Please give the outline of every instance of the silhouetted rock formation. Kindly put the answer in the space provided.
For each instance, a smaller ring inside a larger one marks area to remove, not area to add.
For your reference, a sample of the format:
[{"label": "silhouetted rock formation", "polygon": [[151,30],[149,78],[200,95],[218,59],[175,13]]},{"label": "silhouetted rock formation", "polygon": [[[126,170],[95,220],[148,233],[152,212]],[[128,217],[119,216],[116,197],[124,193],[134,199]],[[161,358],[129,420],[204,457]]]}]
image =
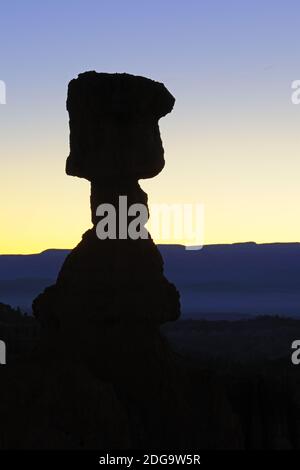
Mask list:
[{"label": "silhouetted rock formation", "polygon": [[138,179],[151,177],[159,173],[164,165],[164,155],[157,119],[171,111],[175,100],[163,85],[148,79],[124,74],[100,74],[87,71],[69,84],[67,106],[70,116],[70,151],[66,170],[68,174],[86,178],[91,181],[91,204],[93,228],[85,233],[81,242],[68,256],[60,272],[56,283],[36,299],[33,305],[34,314],[42,324],[43,340],[43,353],[86,364],[99,379],[113,382],[122,398],[132,410],[133,416],[138,416],[148,440],[157,445],[167,441],[178,442],[178,437],[173,436],[174,422],[180,413],[180,422],[184,425],[185,420],[179,390],[173,390],[176,381],[171,355],[160,335],[159,324],[176,319],[180,316],[179,294],[176,289],[163,275],[163,260],[151,237],[144,239],[98,239],[96,232],[96,209],[100,203],[112,203],[118,212],[119,196],[127,196],[128,206],[135,203],[147,204],[147,196],[138,185]]},{"label": "silhouetted rock formation", "polygon": [[86,321],[102,322],[108,320],[147,322],[157,325],[166,321],[178,319],[180,313],[179,296],[174,286],[163,277],[163,260],[157,248],[150,238],[134,240],[130,239],[98,240],[94,225],[100,220],[96,216],[96,208],[102,203],[112,203],[118,212],[119,196],[127,195],[128,206],[135,203],[147,204],[147,196],[138,185],[138,179],[151,177],[159,173],[164,165],[164,154],[158,126],[158,118],[171,111],[175,100],[162,84],[145,78],[122,74],[106,74],[88,71],[69,83],[67,106],[70,116],[70,150],[66,170],[68,174],[86,178],[91,181],[91,208],[94,227],[85,234],[82,241],[67,258],[58,277],[57,283],[34,302],[34,314],[43,322],[69,327],[70,315],[73,323],[77,316],[87,315]]},{"label": "silhouetted rock formation", "polygon": [[158,120],[170,112],[174,105],[175,99],[162,84],[146,78],[127,74],[113,74],[90,72],[86,72],[70,82],[68,92],[67,107],[70,117],[70,154],[67,160],[66,170],[68,175],[82,177],[94,182],[105,182],[110,186],[118,182],[126,183],[129,179],[135,181],[141,178],[150,178],[156,176],[164,167],[163,149],[159,131]]},{"label": "silhouetted rock formation", "polygon": [[[67,173],[88,179],[91,183],[91,204],[93,227],[84,234],[81,242],[66,258],[55,285],[48,288],[34,301],[33,311],[41,326],[41,342],[29,361],[24,359],[13,368],[5,369],[6,380],[0,385],[0,448],[169,448],[237,448],[241,446],[240,428],[218,383],[210,377],[177,359],[160,332],[160,325],[178,318],[180,314],[179,295],[175,287],[164,277],[162,257],[150,236],[145,239],[98,239],[96,229],[96,207],[102,203],[111,203],[118,210],[119,196],[127,196],[129,205],[139,203],[147,204],[147,197],[138,184],[138,178],[154,177],[164,166],[163,150],[157,120],[172,110],[174,99],[163,85],[148,79],[124,74],[100,74],[89,72],[81,75],[70,83],[67,104],[70,116],[70,155],[67,161]],[[10,426],[1,427],[9,418]],[[16,419],[10,418],[12,408]]]}]

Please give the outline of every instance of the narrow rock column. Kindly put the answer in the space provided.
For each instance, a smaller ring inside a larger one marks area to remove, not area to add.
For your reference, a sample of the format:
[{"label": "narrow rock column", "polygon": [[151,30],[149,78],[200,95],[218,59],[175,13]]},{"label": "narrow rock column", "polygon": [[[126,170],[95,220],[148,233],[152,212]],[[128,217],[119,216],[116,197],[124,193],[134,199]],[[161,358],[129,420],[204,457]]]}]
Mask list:
[{"label": "narrow rock column", "polygon": [[67,258],[61,270],[56,284],[45,291],[34,303],[34,312],[44,325],[46,330],[64,329],[67,336],[71,322],[92,318],[97,319],[97,323],[107,319],[117,319],[147,322],[158,325],[167,321],[176,320],[180,314],[179,294],[176,289],[163,275],[163,260],[150,235],[147,239],[133,239],[101,240],[96,235],[96,225],[100,219],[96,215],[96,209],[101,204],[111,204],[115,207],[118,219],[119,196],[126,196],[128,206],[135,203],[147,205],[147,196],[138,183],[138,179],[154,177],[164,168],[164,153],[157,120],[172,110],[175,101],[164,85],[146,78],[124,74],[112,74],[85,72],[69,83],[67,106],[70,117],[70,154],[67,160],[66,169],[67,174],[88,179],[91,183],[91,205],[93,228],[85,233],[82,240]]}]

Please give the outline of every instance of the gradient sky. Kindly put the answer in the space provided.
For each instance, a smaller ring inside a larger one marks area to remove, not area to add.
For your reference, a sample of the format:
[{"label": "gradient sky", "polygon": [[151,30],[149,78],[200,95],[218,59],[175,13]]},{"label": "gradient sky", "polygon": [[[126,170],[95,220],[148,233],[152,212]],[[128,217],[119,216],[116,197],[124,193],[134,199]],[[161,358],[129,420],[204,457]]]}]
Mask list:
[{"label": "gradient sky", "polygon": [[163,82],[177,99],[172,113],[160,121],[160,126],[166,154],[166,167],[159,177],[140,183],[149,194],[150,202],[201,202],[205,204],[205,243],[260,242],[283,242],[300,241],[299,203],[300,199],[300,107],[291,103],[291,82],[300,78],[300,5],[298,1],[154,0],[82,0],[41,2],[33,0],[1,2],[0,19],[0,78],[7,84],[7,105],[0,105],[0,212],[1,218],[0,253],[29,253],[51,248],[67,248],[75,245],[90,225],[89,200],[89,182],[66,176],[64,172],[65,160],[68,154],[68,116],[65,109],[67,83],[83,71],[126,72],[146,76]]}]

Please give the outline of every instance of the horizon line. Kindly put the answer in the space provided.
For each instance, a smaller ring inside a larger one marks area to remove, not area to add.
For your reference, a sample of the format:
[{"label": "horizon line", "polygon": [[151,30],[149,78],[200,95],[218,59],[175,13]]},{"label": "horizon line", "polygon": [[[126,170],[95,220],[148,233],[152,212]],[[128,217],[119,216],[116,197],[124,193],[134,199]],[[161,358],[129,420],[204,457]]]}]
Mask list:
[{"label": "horizon line", "polygon": [[[278,241],[270,242],[261,242],[248,241],[244,242],[220,243],[209,243],[203,244],[203,248],[196,250],[186,250],[189,251],[201,251],[205,247],[229,246],[242,245],[254,245],[258,246],[269,245],[300,245],[300,241],[288,242],[282,242]],[[74,247],[68,248],[47,248],[41,251],[37,252],[23,252],[15,253],[17,252],[7,253],[0,253],[0,256],[27,256],[38,255],[52,251],[73,251]],[[178,243],[155,243],[159,247],[180,247],[185,248],[194,245],[186,245]]]}]

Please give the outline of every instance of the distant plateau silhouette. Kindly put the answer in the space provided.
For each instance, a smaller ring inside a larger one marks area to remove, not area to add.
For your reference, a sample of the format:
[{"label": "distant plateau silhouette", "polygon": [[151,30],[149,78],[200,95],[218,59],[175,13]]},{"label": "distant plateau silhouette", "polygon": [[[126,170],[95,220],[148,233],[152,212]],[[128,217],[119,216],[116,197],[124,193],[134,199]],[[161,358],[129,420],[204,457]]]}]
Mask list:
[{"label": "distant plateau silhouette", "polygon": [[[300,243],[276,243],[270,244],[239,243],[230,245],[208,245],[199,251],[186,251],[182,245],[158,245],[165,262],[165,271],[168,278],[177,285],[181,293],[182,315],[185,317],[219,319],[225,318],[232,319],[245,318],[249,315],[267,314],[300,317]],[[46,286],[54,282],[61,266],[70,250],[50,249],[38,254],[26,255],[0,255],[0,301],[31,313],[32,301]]]}]

